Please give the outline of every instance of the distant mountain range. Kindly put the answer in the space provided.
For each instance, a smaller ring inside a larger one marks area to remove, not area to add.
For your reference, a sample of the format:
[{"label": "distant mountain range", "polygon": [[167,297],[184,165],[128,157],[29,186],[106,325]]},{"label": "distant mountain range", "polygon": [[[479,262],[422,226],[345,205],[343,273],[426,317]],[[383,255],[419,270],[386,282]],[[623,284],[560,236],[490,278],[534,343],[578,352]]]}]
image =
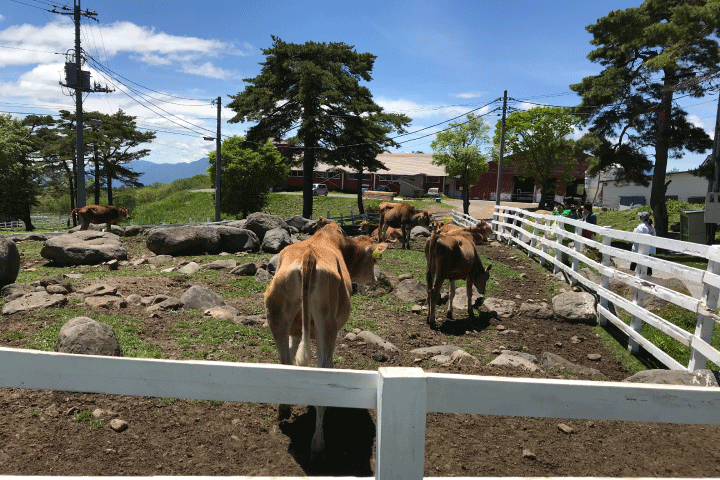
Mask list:
[{"label": "distant mountain range", "polygon": [[178,163],[172,164],[168,163],[162,164],[141,160],[137,160],[132,162],[128,165],[131,170],[142,174],[138,180],[146,186],[156,182],[163,183],[169,183],[178,179],[189,178],[199,174],[205,174],[209,165],[207,157],[196,161],[187,163]]}]

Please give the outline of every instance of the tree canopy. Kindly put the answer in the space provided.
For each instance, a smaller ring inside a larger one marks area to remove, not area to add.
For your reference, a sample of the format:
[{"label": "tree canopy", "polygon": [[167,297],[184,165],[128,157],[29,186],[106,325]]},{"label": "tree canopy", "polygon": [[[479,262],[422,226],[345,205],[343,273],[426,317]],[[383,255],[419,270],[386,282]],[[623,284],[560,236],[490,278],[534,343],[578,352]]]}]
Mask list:
[{"label": "tree canopy", "polygon": [[490,143],[489,133],[490,128],[480,116],[470,113],[465,121],[450,123],[448,129],[438,133],[435,140],[430,144],[433,151],[433,164],[443,166],[449,177],[460,177],[463,187],[463,210],[466,216],[469,212],[470,188],[479,180],[480,176],[488,171],[488,154],[482,152],[483,145]]},{"label": "tree canopy", "polygon": [[[258,147],[252,148],[243,137],[234,136],[223,141],[221,145],[222,151],[221,191],[220,206],[222,212],[236,216],[240,214],[245,218],[250,213],[261,210],[267,203],[269,188],[286,179],[290,169],[288,159],[279,153],[272,144],[268,142]],[[208,174],[214,187],[216,178],[217,152],[212,150],[209,154],[209,165]]]},{"label": "tree canopy", "polygon": [[[720,1],[646,0],[640,7],[614,11],[585,28],[594,36],[590,43],[596,47],[587,57],[605,67],[600,74],[588,77],[569,87],[583,97],[577,111],[587,114],[592,123],[591,131],[600,138],[599,168],[608,168],[618,163],[629,178],[639,179],[646,173],[650,164],[654,164],[650,204],[653,210],[658,235],[667,236],[666,184],[665,178],[669,156],[680,158],[684,151],[703,152],[711,146],[711,140],[704,130],[687,121],[687,113],[673,101],[675,94],[702,98],[708,88],[707,79],[716,72],[720,57],[717,41],[709,37],[717,36],[720,23]],[[646,148],[654,148],[654,161],[642,162]]]},{"label": "tree canopy", "polygon": [[[557,178],[560,184],[568,184],[572,179],[572,174],[577,164],[575,148],[575,142],[567,137],[583,124],[583,120],[577,116],[570,114],[569,110],[559,107],[536,107],[526,111],[515,111],[509,114],[506,119],[505,146],[507,164],[514,166],[519,174],[525,177],[534,179],[540,183],[542,195],[539,208],[546,208],[546,196],[553,178]],[[500,144],[501,124],[497,123],[494,139],[495,146]]]},{"label": "tree canopy", "polygon": [[[303,44],[286,43],[274,35],[272,48],[262,50],[266,58],[258,77],[243,80],[248,84],[242,92],[230,96],[233,100],[228,105],[236,114],[229,122],[257,122],[248,131],[248,140],[260,145],[265,143],[270,137],[281,138],[293,130],[302,144],[303,162],[303,217],[310,217],[312,213],[312,188],[314,168],[319,160],[335,165],[347,165],[349,160],[337,146],[347,146],[348,128],[368,126],[364,121],[349,121],[354,116],[378,114],[383,111],[373,100],[368,88],[360,85],[360,81],[369,82],[376,55],[356,52],[353,47],[340,42],[332,43],[319,43],[310,41]],[[355,133],[358,137],[363,138],[362,133]]]},{"label": "tree canopy", "polygon": [[37,194],[34,179],[33,166],[28,156],[33,149],[33,142],[31,138],[31,130],[24,126],[20,120],[13,119],[8,115],[0,114],[0,178],[5,179],[0,190],[0,214],[23,219],[29,232],[33,229],[30,219],[30,208],[34,204]]}]

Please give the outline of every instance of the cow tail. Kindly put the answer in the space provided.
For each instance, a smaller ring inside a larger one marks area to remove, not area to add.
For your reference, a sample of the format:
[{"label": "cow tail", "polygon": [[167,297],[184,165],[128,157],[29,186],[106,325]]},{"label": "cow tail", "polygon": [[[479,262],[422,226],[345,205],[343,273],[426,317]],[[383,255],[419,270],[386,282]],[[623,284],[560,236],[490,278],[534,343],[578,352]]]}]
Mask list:
[{"label": "cow tail", "polygon": [[302,339],[296,355],[296,365],[308,365],[310,358],[311,342],[310,337],[311,333],[310,296],[310,291],[311,285],[316,277],[316,265],[317,261],[312,251],[309,251],[303,258],[301,274],[302,288]]}]

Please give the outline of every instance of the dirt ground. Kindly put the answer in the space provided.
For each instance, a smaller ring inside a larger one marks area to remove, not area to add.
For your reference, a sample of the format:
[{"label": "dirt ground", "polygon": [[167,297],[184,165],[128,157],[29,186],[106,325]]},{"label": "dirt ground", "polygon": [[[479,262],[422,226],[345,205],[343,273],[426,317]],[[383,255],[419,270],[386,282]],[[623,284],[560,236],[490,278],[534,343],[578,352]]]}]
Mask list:
[{"label": "dirt ground", "polygon": [[[329,408],[325,422],[326,450],[323,462],[309,463],[309,446],[314,427],[314,408],[295,405],[290,421],[277,423],[276,405],[149,398],[0,388],[0,475],[243,475],[266,476],[337,475],[374,476],[376,411]],[[720,477],[720,427],[428,413],[424,476],[609,476]],[[523,351],[539,356],[544,351],[554,352],[575,363],[600,370],[607,380],[620,381],[630,374],[613,358],[590,326],[514,316],[500,322],[486,311],[471,325],[464,311],[457,312],[454,322],[439,315],[439,330],[430,330],[423,315],[412,314],[405,304],[388,295],[382,298],[354,297],[355,316],[380,325],[378,334],[398,347],[401,353],[377,362],[378,347],[339,339],[336,351],[336,367],[374,370],[381,366],[420,366],[427,371],[492,376],[587,379],[565,371],[529,372],[487,365],[501,348]],[[158,347],[166,359],[198,358],[219,359],[226,353],[241,361],[277,363],[276,350],[232,339],[213,351],[180,342],[174,331],[182,322],[199,324],[198,318],[181,311],[149,315],[142,306],[129,306],[118,313],[139,319],[141,339]],[[502,278],[501,288],[488,296],[518,301],[529,299],[548,301],[565,287],[517,250],[498,244],[479,246],[479,252],[493,263],[510,265],[527,278]],[[218,291],[227,287],[232,275],[224,273],[201,280],[195,276],[147,276],[148,265],[122,267],[125,275],[102,278],[102,282],[117,287],[122,296],[163,294],[179,297],[190,285],[199,284]],[[15,314],[0,318],[0,345],[21,348],[45,325],[42,315]],[[410,349],[443,344],[460,345],[481,361],[478,366],[443,366],[411,354]],[[262,310],[262,291],[226,299],[244,315]],[[149,254],[141,238],[124,240],[131,259]],[[108,426],[113,417],[128,421],[129,429],[118,433]],[[81,278],[74,282],[76,290],[99,281]],[[96,417],[84,421],[78,413],[102,410]],[[43,260],[24,257],[22,268],[28,268]],[[575,431],[567,435],[557,427],[562,422]],[[589,353],[601,353],[600,361],[588,360]],[[83,267],[75,271],[88,272],[97,267]],[[397,275],[387,273],[394,284]],[[423,248],[419,240],[412,247]]]}]

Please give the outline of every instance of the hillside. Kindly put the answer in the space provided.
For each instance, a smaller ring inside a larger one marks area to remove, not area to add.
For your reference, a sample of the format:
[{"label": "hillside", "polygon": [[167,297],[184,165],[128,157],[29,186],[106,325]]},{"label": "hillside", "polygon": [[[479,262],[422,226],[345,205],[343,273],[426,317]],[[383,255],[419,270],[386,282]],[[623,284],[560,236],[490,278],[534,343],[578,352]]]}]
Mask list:
[{"label": "hillside", "polygon": [[129,168],[136,172],[143,172],[138,181],[147,186],[157,182],[162,183],[169,183],[175,180],[192,177],[199,174],[205,174],[208,167],[208,157],[187,163],[166,163],[162,164],[141,160],[130,162]]}]

